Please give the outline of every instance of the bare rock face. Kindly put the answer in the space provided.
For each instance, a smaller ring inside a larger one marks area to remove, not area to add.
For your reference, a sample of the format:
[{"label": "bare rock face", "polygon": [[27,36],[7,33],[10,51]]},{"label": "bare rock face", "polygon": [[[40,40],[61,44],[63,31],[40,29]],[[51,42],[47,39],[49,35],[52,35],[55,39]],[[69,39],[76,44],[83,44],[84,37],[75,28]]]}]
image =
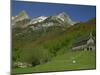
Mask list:
[{"label": "bare rock face", "polygon": [[21,21],[25,19],[29,19],[29,17],[25,11],[23,11],[21,12],[12,19],[16,22]]},{"label": "bare rock face", "polygon": [[28,14],[24,11],[21,12],[17,15],[12,17],[12,24],[10,24],[14,27],[22,27],[26,25],[27,25],[28,21],[29,23],[29,18]]}]

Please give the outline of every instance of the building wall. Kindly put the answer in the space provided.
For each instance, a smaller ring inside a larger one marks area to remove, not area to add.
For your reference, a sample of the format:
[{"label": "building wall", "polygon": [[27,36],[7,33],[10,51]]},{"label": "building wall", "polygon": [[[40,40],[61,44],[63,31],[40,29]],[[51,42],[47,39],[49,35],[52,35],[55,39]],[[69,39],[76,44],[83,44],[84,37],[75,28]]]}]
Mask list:
[{"label": "building wall", "polygon": [[86,42],[85,40],[86,44],[84,45],[80,45],[72,48],[72,50],[76,51],[74,50],[80,50],[91,51],[95,50],[95,42],[91,36],[90,39],[89,38]]},{"label": "building wall", "polygon": [[87,45],[83,45],[75,47],[72,48],[73,51],[77,51],[82,50],[87,51],[91,51],[95,50],[95,45],[91,45],[93,46],[89,45],[85,44]]}]

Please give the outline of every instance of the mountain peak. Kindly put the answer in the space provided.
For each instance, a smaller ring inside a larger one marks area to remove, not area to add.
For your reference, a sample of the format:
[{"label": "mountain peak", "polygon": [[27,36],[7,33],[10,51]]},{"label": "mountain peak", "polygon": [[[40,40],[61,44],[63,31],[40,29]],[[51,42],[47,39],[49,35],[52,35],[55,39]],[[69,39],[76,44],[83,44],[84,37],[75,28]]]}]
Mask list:
[{"label": "mountain peak", "polygon": [[70,24],[71,25],[73,25],[77,22],[73,22],[69,15],[64,12],[60,13],[56,16],[64,22],[66,22]]},{"label": "mountain peak", "polygon": [[44,20],[48,18],[44,16],[40,16],[40,17],[35,18],[31,20],[30,24],[33,24],[44,21]]},{"label": "mountain peak", "polygon": [[38,19],[43,19],[43,20],[47,18],[48,17],[43,16],[39,16],[41,17],[38,17]]},{"label": "mountain peak", "polygon": [[24,19],[29,19],[29,17],[27,13],[23,10],[24,11],[22,11],[17,15],[15,16],[14,20],[16,21],[20,21]]},{"label": "mountain peak", "polygon": [[12,16],[11,20],[12,18],[12,25],[14,25],[18,22],[26,19],[29,19],[29,17],[27,13],[23,10],[24,11],[19,12],[18,15],[14,16]]},{"label": "mountain peak", "polygon": [[59,13],[58,15],[62,16],[66,16],[67,14],[64,12]]},{"label": "mountain peak", "polygon": [[23,10],[23,11],[18,14],[20,17],[23,17],[27,19],[29,18],[28,13],[27,15],[26,11]]},{"label": "mountain peak", "polygon": [[24,10],[23,10],[19,13],[25,13],[26,15],[26,11]]}]

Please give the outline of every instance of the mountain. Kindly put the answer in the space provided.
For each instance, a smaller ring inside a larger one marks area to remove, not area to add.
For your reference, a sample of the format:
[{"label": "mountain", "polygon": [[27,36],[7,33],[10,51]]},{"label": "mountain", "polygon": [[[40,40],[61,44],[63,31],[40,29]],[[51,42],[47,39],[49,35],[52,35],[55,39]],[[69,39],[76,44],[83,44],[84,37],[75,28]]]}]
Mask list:
[{"label": "mountain", "polygon": [[23,11],[21,12],[12,19],[16,22],[21,21],[25,19],[29,19],[29,17],[25,11]]},{"label": "mountain", "polygon": [[30,19],[28,15],[25,11],[20,12],[18,15],[15,16],[12,16],[12,22],[13,28],[19,27],[23,28],[30,27],[34,30],[38,30],[39,29],[47,27],[45,28],[53,26],[58,26],[65,27],[63,26],[67,27],[71,27],[70,26],[75,24],[75,22],[71,20],[71,18],[65,13],[64,12],[60,13],[57,15],[45,17],[46,16],[35,17],[37,18]]},{"label": "mountain", "polygon": [[64,22],[66,22],[71,25],[74,25],[75,23],[75,22],[71,20],[71,19],[66,13],[62,12],[63,13],[58,14],[56,17],[60,19]]},{"label": "mountain", "polygon": [[28,14],[24,11],[21,12],[17,15],[16,16],[12,16],[12,24],[13,28],[18,27],[22,27],[28,23],[30,18],[29,18]]},{"label": "mountain", "polygon": [[[75,40],[81,36],[82,38],[82,36],[86,36],[92,32],[95,38],[96,30],[96,19],[94,19],[96,18],[92,19],[86,22],[82,23],[78,23],[67,28],[66,26],[64,31],[63,28],[59,27],[60,26],[51,27],[47,27],[47,29],[45,31],[40,29],[35,31],[32,30],[31,26],[24,28],[26,29],[22,28],[16,28],[12,30],[12,48],[13,46],[12,51],[13,63],[18,61],[32,63],[34,65],[40,65],[44,63],[51,62],[49,61],[53,59],[53,58],[57,56],[62,55],[65,53],[67,53],[71,51],[72,53],[71,48],[71,46]],[[47,17],[46,22],[48,19]],[[44,22],[43,20],[42,24]],[[50,20],[49,21],[50,23]]]},{"label": "mountain", "polygon": [[47,17],[43,16],[41,16],[36,18],[35,18],[31,20],[29,24],[36,24],[36,23],[44,21]]},{"label": "mountain", "polygon": [[[61,13],[57,15],[54,15],[54,16],[44,17],[42,16],[42,17],[38,17],[39,18],[33,19],[33,21],[31,21],[32,23],[29,24],[33,24],[33,26],[36,26],[36,27],[46,27],[47,28],[47,27],[52,27],[52,26],[61,26],[61,27],[67,26],[67,27],[70,27],[70,26],[75,24],[75,22],[72,21],[70,18],[70,17],[63,12],[63,13]],[[41,18],[42,18],[42,19]],[[31,26],[32,26],[32,25]],[[35,28],[35,27],[34,27]]]},{"label": "mountain", "polygon": [[95,37],[96,31],[96,19],[94,18],[86,22],[82,23],[76,23],[65,13],[60,13],[56,15],[45,17],[46,16],[42,16],[35,18],[31,19],[25,11],[23,11],[18,14],[19,15],[13,16],[12,17],[12,58],[14,62],[20,62],[18,61],[30,63],[34,66],[38,64],[38,65],[41,64],[48,62],[54,57],[60,54],[63,54],[67,52],[67,51],[71,51],[70,47],[71,49],[72,44],[75,40],[81,36],[87,36],[90,32],[94,32],[93,33]]}]

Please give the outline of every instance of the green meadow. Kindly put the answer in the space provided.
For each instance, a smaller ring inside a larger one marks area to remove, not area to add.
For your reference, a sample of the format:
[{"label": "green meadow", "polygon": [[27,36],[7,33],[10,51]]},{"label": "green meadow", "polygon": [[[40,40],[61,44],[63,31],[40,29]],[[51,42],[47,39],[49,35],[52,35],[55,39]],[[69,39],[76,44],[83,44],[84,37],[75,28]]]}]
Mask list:
[{"label": "green meadow", "polygon": [[[61,55],[59,55],[53,58],[52,59],[51,61],[45,64],[38,65],[34,67],[26,68],[19,68],[13,69],[13,73],[28,73],[39,72],[43,72],[58,71],[63,71],[76,70],[80,70],[91,69],[95,69],[96,67],[96,66],[95,51],[80,51],[82,52],[78,51],[79,52],[67,52]],[[74,64],[73,61],[76,61]]]},{"label": "green meadow", "polygon": [[[77,38],[86,36],[91,32],[92,32],[94,37],[96,37],[96,20],[95,18],[91,20],[84,23],[79,23],[72,26],[68,28],[66,27],[64,27],[64,29],[60,27],[54,27],[56,26],[49,28],[45,29],[41,31],[33,31],[29,28],[21,29],[22,28],[17,28],[13,30],[12,35],[12,40],[13,45],[12,52],[12,61],[13,59],[12,66],[12,72],[13,74],[28,73],[44,72],[59,71],[79,70],[91,69],[95,69],[96,67],[96,51],[72,51],[71,49],[72,45]],[[18,61],[23,62],[31,63],[32,67],[21,68],[17,67],[13,67],[13,64],[16,62],[20,62]],[[14,35],[19,33],[22,32],[23,34],[18,36]]]}]

